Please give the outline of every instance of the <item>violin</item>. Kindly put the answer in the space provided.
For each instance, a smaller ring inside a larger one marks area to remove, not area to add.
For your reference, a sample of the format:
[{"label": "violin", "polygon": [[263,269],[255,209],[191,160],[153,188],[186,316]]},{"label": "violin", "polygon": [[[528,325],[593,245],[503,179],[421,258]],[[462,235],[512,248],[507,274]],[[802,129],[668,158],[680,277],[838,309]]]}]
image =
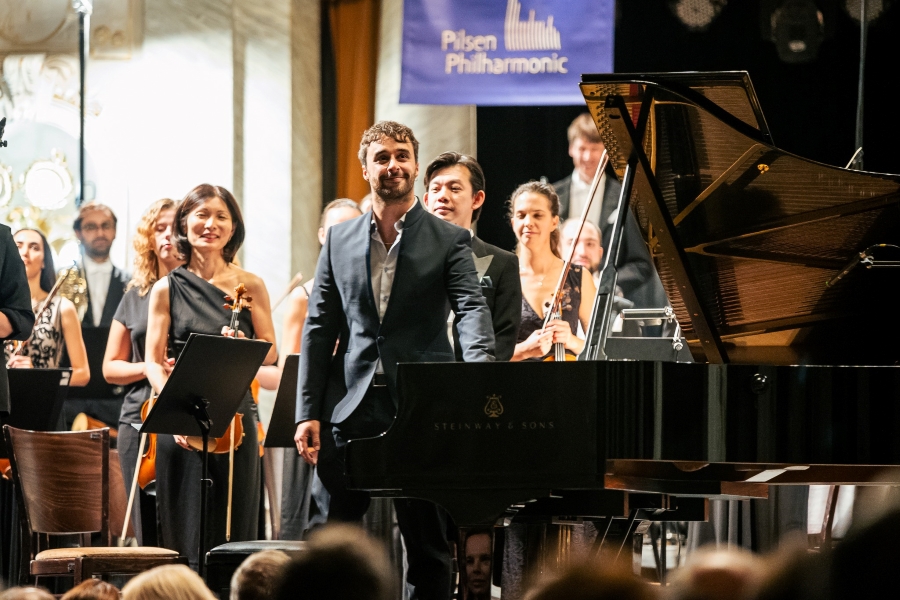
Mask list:
[{"label": "violin", "polygon": [[[590,208],[596,194],[600,181],[609,160],[608,152],[604,149],[590,189],[587,201],[584,205],[577,234],[572,244],[553,295],[553,301],[548,304],[542,329],[542,333],[553,319],[561,319],[564,286],[571,266],[576,247],[589,213]],[[543,360],[547,362],[554,362],[575,361],[578,357],[566,353],[564,343],[554,343],[552,353]]]},{"label": "violin", "polygon": [[[218,454],[231,453],[242,444],[244,434],[242,422],[243,413],[236,413],[222,437],[208,439],[208,452]],[[224,308],[231,310],[231,317],[228,329],[233,330],[235,339],[238,337],[239,317],[242,310],[250,311],[252,299],[247,293],[246,286],[241,282],[234,288],[233,297],[226,294]],[[201,436],[187,436],[186,441],[194,450],[203,451],[203,442]]]}]

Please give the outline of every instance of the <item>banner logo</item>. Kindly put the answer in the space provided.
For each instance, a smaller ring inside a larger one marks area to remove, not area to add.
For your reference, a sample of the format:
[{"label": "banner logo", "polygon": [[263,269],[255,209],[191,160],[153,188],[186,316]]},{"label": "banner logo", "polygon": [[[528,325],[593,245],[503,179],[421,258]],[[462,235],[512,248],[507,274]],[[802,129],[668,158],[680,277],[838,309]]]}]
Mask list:
[{"label": "banner logo", "polygon": [[454,0],[450,2],[431,0],[404,0],[402,69],[400,101],[404,103],[509,105],[582,104],[584,100],[578,86],[581,73],[609,73],[612,69],[614,0]]},{"label": "banner logo", "polygon": [[535,21],[535,10],[529,10],[529,20],[520,22],[521,4],[516,0],[509,0],[507,7],[504,36],[504,42],[506,50],[561,50],[561,39],[559,30],[553,26],[553,15],[548,15],[546,21]]}]

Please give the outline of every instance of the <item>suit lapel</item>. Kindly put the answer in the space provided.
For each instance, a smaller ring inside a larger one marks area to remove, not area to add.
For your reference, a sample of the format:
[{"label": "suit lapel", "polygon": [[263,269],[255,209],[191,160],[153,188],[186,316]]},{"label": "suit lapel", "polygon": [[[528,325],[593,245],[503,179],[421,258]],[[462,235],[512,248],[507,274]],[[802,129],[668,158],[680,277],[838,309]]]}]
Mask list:
[{"label": "suit lapel", "polygon": [[365,239],[359,241],[364,242],[354,246],[358,248],[364,248],[362,259],[365,264],[365,279],[363,286],[366,291],[365,295],[368,300],[368,308],[377,320],[378,315],[378,311],[372,288],[371,258],[372,230],[371,231],[372,213],[366,213],[367,218],[361,219],[361,233]]},{"label": "suit lapel", "polygon": [[114,266],[111,275],[105,303],[101,319],[101,322],[111,322],[121,300],[124,294],[124,285],[122,279],[122,271]]}]

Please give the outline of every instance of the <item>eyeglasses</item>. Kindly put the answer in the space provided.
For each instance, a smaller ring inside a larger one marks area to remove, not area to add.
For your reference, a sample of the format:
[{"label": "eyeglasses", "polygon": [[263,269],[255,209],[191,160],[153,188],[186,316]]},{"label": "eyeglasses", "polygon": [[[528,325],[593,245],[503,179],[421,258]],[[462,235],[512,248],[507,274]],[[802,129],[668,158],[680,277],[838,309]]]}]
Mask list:
[{"label": "eyeglasses", "polygon": [[93,233],[99,230],[103,230],[104,232],[115,231],[115,226],[112,222],[106,221],[99,225],[92,223],[83,224],[81,227],[81,231]]}]

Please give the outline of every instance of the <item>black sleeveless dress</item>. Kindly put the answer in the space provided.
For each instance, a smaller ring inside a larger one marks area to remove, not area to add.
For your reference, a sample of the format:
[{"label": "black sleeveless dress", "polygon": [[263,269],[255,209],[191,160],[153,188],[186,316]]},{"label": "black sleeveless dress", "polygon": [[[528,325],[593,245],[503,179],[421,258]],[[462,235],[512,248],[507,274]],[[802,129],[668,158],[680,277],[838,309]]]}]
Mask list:
[{"label": "black sleeveless dress", "polygon": [[[161,539],[161,546],[175,550],[188,557],[192,568],[197,569],[199,565],[198,549],[199,539],[201,456],[200,452],[188,451],[176,445],[172,435],[159,435],[157,449],[157,497]],[[230,323],[231,312],[224,308],[224,292],[183,267],[179,267],[168,274],[171,320],[169,339],[170,352],[177,358],[191,333],[217,335]],[[232,508],[231,541],[258,540],[258,531],[261,485],[261,471],[258,450],[256,407],[248,390],[238,412],[243,413],[244,442],[234,453],[234,478]],[[209,495],[206,549],[225,543],[229,461],[229,454],[209,454],[209,475],[213,482]],[[240,313],[239,328],[247,338],[255,337],[249,310]]]},{"label": "black sleeveless dress", "polygon": [[[572,265],[567,275],[563,288],[563,296],[561,304],[561,318],[570,325],[573,336],[578,331],[579,319],[579,313],[581,302],[581,288],[583,273],[583,268],[578,265]],[[528,302],[523,293],[522,302],[522,314],[519,328],[517,334],[517,344],[525,341],[533,332],[542,328],[543,320]],[[543,358],[531,358],[525,360],[532,361],[540,361],[553,353],[553,349]],[[566,353],[574,356],[574,353],[567,349]]]}]

